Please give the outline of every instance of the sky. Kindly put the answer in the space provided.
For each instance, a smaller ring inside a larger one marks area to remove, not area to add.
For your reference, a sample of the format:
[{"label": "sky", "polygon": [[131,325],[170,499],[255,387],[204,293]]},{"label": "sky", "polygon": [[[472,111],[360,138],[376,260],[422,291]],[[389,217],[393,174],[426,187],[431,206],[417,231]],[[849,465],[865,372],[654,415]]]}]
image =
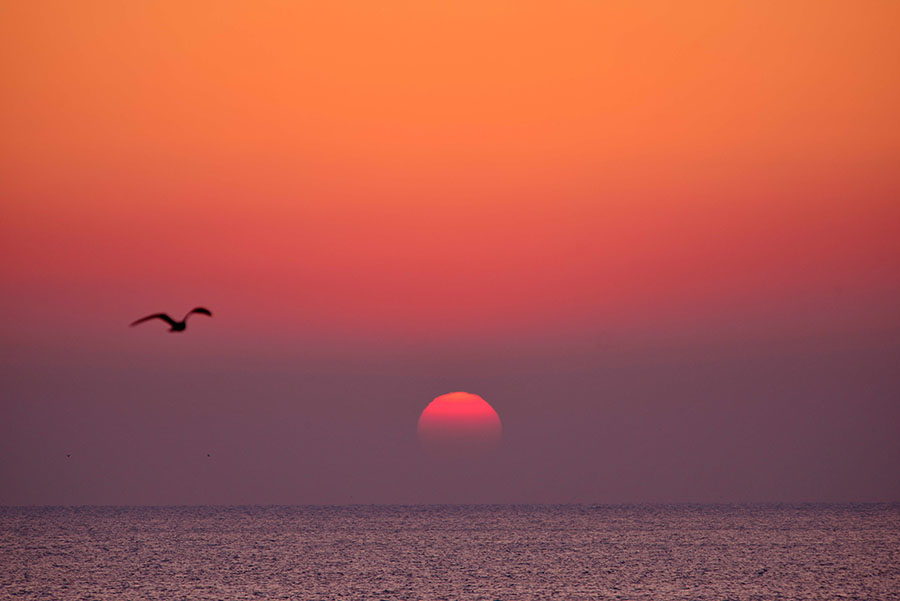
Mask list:
[{"label": "sky", "polygon": [[[625,2],[464,0],[445,2],[1,2],[0,7],[0,390],[0,505],[463,503],[839,502],[900,500],[900,40],[900,4],[892,1]],[[438,459],[424,453],[415,435],[418,416],[434,398],[457,390],[480,395],[498,412],[503,425],[503,444],[481,458]],[[210,308],[214,317],[194,316],[184,334],[169,334],[161,321],[128,328],[134,319],[162,310],[178,317],[196,305]]]}]

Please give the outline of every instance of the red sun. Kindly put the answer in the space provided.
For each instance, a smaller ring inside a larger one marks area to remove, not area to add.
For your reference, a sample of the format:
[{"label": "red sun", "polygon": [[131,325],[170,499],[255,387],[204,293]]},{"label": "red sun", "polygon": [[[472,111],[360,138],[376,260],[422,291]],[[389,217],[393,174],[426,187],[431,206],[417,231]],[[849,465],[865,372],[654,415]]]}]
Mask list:
[{"label": "red sun", "polygon": [[432,401],[423,411],[418,421],[417,433],[420,441],[425,448],[433,451],[458,453],[488,450],[498,446],[502,437],[502,424],[496,411],[480,396],[464,392],[455,392],[439,396]]}]

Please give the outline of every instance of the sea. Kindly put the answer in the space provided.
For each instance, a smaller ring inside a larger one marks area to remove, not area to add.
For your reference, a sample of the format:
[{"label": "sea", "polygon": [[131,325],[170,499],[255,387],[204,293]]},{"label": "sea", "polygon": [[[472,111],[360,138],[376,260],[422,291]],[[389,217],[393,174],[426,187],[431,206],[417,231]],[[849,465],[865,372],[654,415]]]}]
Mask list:
[{"label": "sea", "polygon": [[847,505],[434,506],[246,507],[112,507],[0,508],[0,599],[68,600],[449,600],[828,600],[833,599],[900,600],[900,504],[855,504]]}]

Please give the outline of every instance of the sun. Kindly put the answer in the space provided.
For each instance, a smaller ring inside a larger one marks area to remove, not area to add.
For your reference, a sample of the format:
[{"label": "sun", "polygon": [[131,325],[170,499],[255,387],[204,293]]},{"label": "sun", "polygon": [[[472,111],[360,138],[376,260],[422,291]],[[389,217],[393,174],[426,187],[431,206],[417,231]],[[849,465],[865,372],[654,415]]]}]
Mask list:
[{"label": "sun", "polygon": [[502,440],[502,425],[498,414],[484,399],[477,395],[465,392],[453,392],[436,397],[424,410],[418,420],[417,432],[420,442],[426,449],[443,454],[450,453],[454,454],[486,451],[497,447]]}]

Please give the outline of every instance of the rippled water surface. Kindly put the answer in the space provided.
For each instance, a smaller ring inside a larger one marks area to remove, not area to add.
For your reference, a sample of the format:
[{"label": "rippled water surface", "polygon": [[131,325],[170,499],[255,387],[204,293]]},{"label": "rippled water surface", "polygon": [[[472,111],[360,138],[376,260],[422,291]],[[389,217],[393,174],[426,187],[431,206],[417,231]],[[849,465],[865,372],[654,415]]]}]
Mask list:
[{"label": "rippled water surface", "polygon": [[656,506],[612,507],[558,506],[381,507],[0,508],[0,597],[7,599],[447,599],[900,599],[900,505],[813,506]]}]

